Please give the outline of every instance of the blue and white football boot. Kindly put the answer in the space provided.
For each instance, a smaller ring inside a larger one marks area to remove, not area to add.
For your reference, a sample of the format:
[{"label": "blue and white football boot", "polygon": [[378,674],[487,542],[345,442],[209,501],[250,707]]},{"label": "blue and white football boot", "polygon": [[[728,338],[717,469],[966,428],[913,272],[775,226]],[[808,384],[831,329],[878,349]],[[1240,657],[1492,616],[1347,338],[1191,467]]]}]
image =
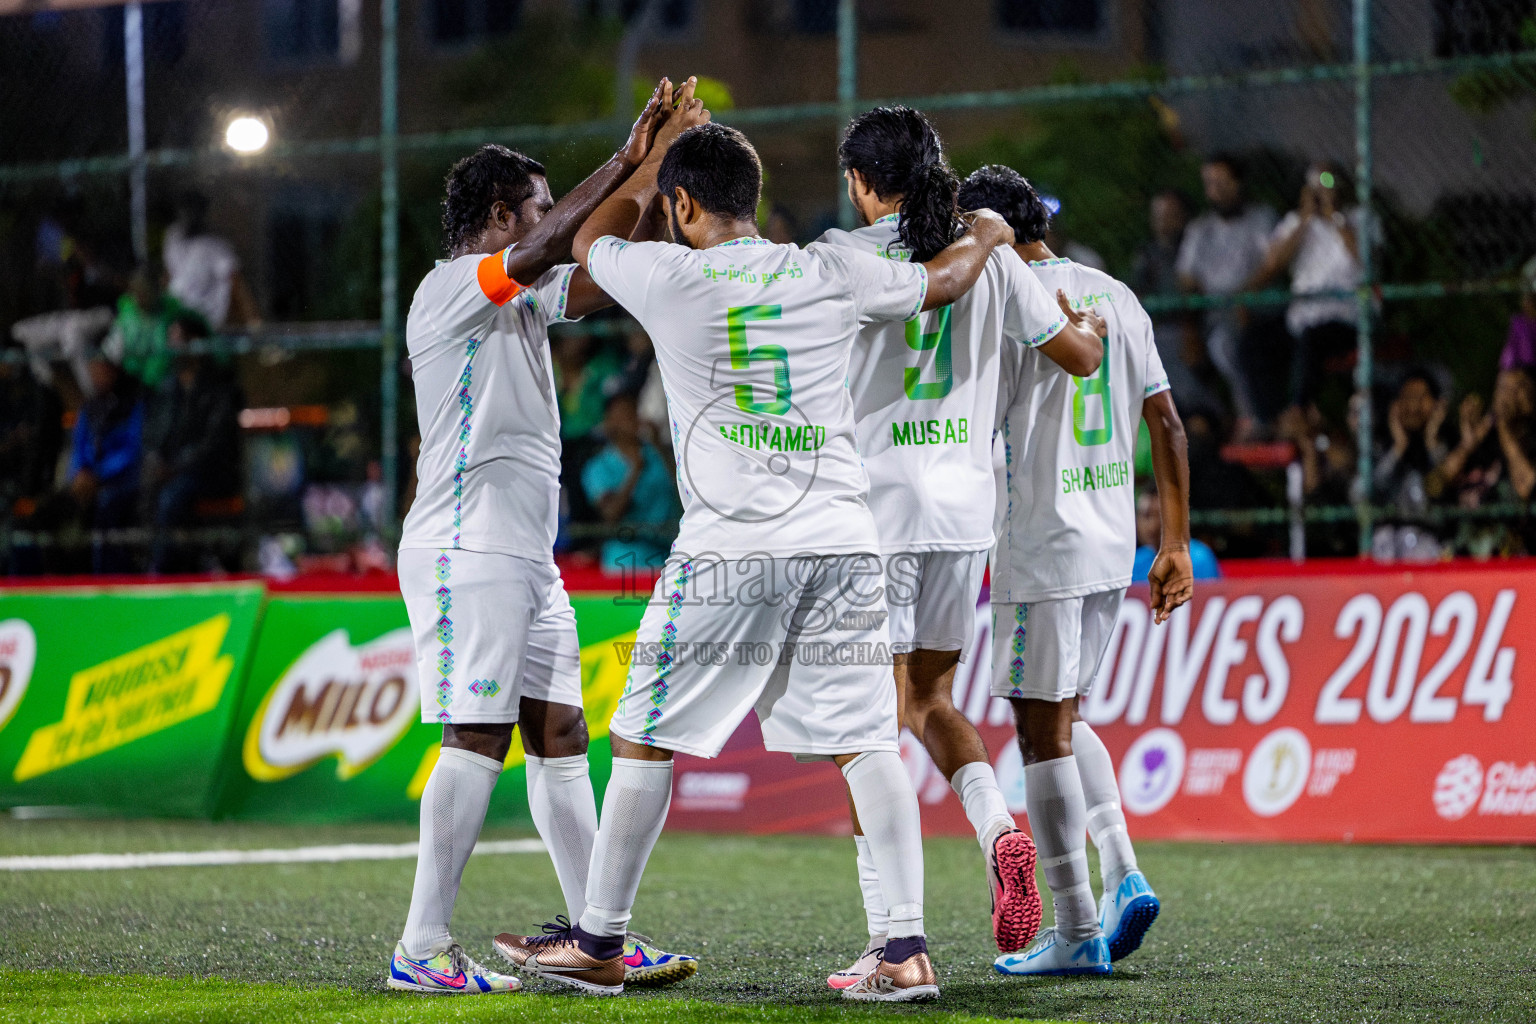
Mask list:
[{"label": "blue and white football boot", "polygon": [[1100,926],[1109,948],[1111,962],[1118,962],[1139,948],[1147,932],[1160,913],[1160,902],[1140,870],[1131,870],[1125,874],[1113,892],[1106,891],[1101,901]]},{"label": "blue and white football boot", "polygon": [[1070,942],[1058,936],[1055,927],[1041,930],[1033,945],[1022,952],[1005,954],[996,958],[994,968],[998,973],[1013,976],[1057,976],[1110,974],[1112,970],[1108,945],[1101,933],[1081,942]]},{"label": "blue and white football boot", "polygon": [[397,944],[391,963],[387,986],[393,989],[433,994],[472,995],[516,992],[522,987],[518,979],[487,970],[475,963],[456,942],[446,950],[421,961],[408,958],[402,944]]},{"label": "blue and white football boot", "polygon": [[691,977],[698,971],[698,961],[696,957],[684,954],[668,953],[655,946],[649,938],[630,931],[626,936],[623,950],[624,982],[625,986],[656,987],[670,986]]}]

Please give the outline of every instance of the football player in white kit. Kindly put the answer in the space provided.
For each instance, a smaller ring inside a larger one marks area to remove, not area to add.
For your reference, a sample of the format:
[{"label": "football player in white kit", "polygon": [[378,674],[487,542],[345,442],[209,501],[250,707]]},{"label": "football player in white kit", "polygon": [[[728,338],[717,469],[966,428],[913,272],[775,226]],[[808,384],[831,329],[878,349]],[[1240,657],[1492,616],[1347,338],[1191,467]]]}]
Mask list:
[{"label": "football player in white kit", "polygon": [[[1159,902],[1136,865],[1109,753],[1076,708],[1095,678],[1131,576],[1135,545],[1133,462],[1138,428],[1146,420],[1164,525],[1160,550],[1150,573],[1151,601],[1159,625],[1193,594],[1189,552],[1186,440],[1153,339],[1152,324],[1129,287],[1101,272],[1052,255],[1043,242],[1049,214],[1030,184],[1009,168],[993,166],[975,171],[961,187],[960,203],[996,203],[1015,230],[1015,249],[1050,290],[1063,290],[1075,307],[1095,307],[1109,324],[1101,367],[1091,378],[1072,378],[1031,350],[1006,351],[999,398],[1005,478],[999,488],[1001,521],[992,560],[991,598],[994,615],[993,695],[1010,700],[1025,764],[1026,806],[1044,874],[1053,897],[1054,922],[1029,949],[996,959],[999,973],[1018,975],[1109,973],[1112,963],[1136,949],[1158,912]],[[1090,832],[1101,856],[1103,909],[1095,908],[1085,852],[1085,832]]]},{"label": "football player in white kit", "polygon": [[[535,824],[553,859],[570,915],[580,915],[597,814],[588,772],[575,619],[553,559],[561,447],[547,328],[612,303],[584,272],[567,262],[572,236],[588,214],[632,173],[646,155],[663,120],[671,86],[663,79],[620,152],[560,201],[554,204],[541,164],[501,146],[488,145],[456,164],[448,176],[443,212],[448,258],[426,276],[414,296],[405,327],[421,438],[416,497],[403,525],[398,572],[415,643],[424,721],[443,724],[443,747],[422,794],[418,867],[406,926],[391,963],[389,987],[423,992],[470,994],[516,991],[517,979],[480,968],[452,938],[448,928],[464,868],[478,836],[516,725],[527,753],[528,800]],[[630,937],[627,952],[644,982],[668,983],[696,970],[694,959],[662,953]]]},{"label": "football player in white kit", "polygon": [[[1070,316],[1009,248],[995,249],[978,283],[955,302],[899,324],[875,323],[861,328],[848,372],[860,451],[870,478],[870,501],[885,562],[895,680],[901,721],[921,741],[964,805],[987,863],[995,941],[1004,952],[1025,948],[1038,930],[1042,907],[1035,883],[1035,845],[1013,822],[980,734],[951,700],[956,667],[969,656],[979,591],[993,539],[994,478],[990,452],[1002,344],[1032,347],[1070,372],[1089,376],[1098,370],[1102,349],[1094,315]],[[905,107],[880,107],[862,114],[848,125],[838,151],[851,199],[865,226],[854,231],[828,230],[821,242],[857,248],[894,261],[927,260],[956,237],[958,179],[945,161],[940,136],[922,113]],[[858,871],[870,935],[867,947],[851,966],[828,977],[834,989],[854,984],[876,966],[886,940],[886,910],[874,864],[855,817]]]},{"label": "football player in white kit", "polygon": [[[880,874],[891,922],[884,959],[843,996],[873,1002],[937,998],[938,987],[923,935],[923,860],[916,794],[901,762],[876,529],[865,499],[869,482],[855,446],[853,404],[846,386],[849,357],[861,322],[901,321],[959,298],[980,274],[991,250],[1012,236],[995,214],[979,213],[968,233],[927,263],[890,261],[843,246],[773,244],[757,233],[762,166],[749,142],[735,129],[709,124],[688,129],[658,161],[656,153],[579,231],[575,251],[599,285],[635,316],[655,341],[675,442],[684,512],[676,545],[643,616],[626,689],[610,726],[615,758],[589,878],[586,911],[575,927],[534,939],[498,935],[497,949],[527,971],[604,995],[620,990],[619,948],[645,865],[670,803],[673,751],[714,757],[747,713],[756,710],[766,748],[838,763],[848,783]],[[614,233],[659,196],[675,243],[628,243]]]}]

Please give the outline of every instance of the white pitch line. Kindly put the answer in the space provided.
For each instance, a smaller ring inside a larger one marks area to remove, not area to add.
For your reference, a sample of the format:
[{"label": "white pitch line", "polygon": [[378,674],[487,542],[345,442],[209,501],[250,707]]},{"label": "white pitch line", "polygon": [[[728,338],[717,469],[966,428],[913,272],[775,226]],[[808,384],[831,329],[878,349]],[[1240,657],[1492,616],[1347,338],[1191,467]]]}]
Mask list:
[{"label": "white pitch line", "polygon": [[[274,849],[181,851],[0,857],[0,871],[46,871],[113,870],[145,868],[218,866],[252,864],[319,863],[416,858],[418,850],[417,842],[394,844],[345,844]],[[538,838],[480,842],[475,849],[475,854],[503,854],[542,853],[546,849]]]}]

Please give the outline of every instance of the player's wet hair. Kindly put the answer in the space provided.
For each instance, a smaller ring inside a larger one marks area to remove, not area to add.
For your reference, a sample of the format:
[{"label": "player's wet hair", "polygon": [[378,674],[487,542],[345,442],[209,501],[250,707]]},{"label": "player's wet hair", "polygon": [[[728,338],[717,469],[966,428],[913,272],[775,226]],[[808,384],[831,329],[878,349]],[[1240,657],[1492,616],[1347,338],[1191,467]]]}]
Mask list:
[{"label": "player's wet hair", "polygon": [[902,195],[898,228],[899,239],[912,251],[914,261],[925,262],[955,240],[959,226],[955,204],[959,180],[945,160],[939,135],[923,114],[905,106],[877,107],[851,120],[838,147],[840,166],[843,171],[856,170],[881,199]]},{"label": "player's wet hair", "polygon": [[487,144],[454,165],[446,178],[442,212],[445,247],[450,254],[456,251],[484,228],[494,202],[501,201],[515,212],[535,193],[534,176],[546,176],[544,164],[498,144]]},{"label": "player's wet hair", "polygon": [[1041,241],[1049,228],[1050,212],[1032,185],[1016,171],[1006,166],[994,164],[981,167],[966,178],[959,190],[959,205],[963,210],[990,209],[999,214],[1013,230],[1017,244],[1030,244]]},{"label": "player's wet hair", "polygon": [[676,201],[676,189],[682,188],[706,213],[738,220],[755,220],[761,193],[762,169],[758,154],[744,135],[736,129],[716,123],[707,123],[687,129],[673,142],[663,159],[657,175],[657,187],[660,194]]}]

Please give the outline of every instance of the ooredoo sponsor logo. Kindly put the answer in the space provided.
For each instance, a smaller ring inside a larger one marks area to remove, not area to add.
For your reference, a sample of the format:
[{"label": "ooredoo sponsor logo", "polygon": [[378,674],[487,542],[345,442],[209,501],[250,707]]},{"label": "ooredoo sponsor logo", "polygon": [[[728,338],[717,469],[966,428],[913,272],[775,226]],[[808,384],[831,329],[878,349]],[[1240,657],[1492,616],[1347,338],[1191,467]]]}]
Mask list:
[{"label": "ooredoo sponsor logo", "polygon": [[1271,732],[1258,743],[1250,754],[1244,771],[1243,790],[1246,803],[1255,814],[1264,817],[1273,817],[1287,810],[1300,796],[1306,787],[1312,758],[1310,743],[1302,732],[1293,728],[1283,728]]},{"label": "ooredoo sponsor logo", "polygon": [[1448,820],[1457,820],[1465,816],[1475,805],[1482,791],[1483,781],[1483,770],[1479,759],[1470,754],[1463,754],[1447,762],[1436,777],[1432,799],[1437,815]]},{"label": "ooredoo sponsor logo", "polygon": [[32,675],[36,657],[36,637],[31,625],[23,619],[11,619],[0,622],[0,730],[4,727],[14,713],[26,691]]},{"label": "ooredoo sponsor logo", "polygon": [[411,631],[403,626],[356,647],[345,629],[334,630],[306,649],[270,690],[249,727],[243,751],[245,767],[253,779],[276,781],[293,775],[330,754],[338,757],[337,775],[343,779],[354,776],[390,749],[417,717],[419,706]]},{"label": "ooredoo sponsor logo", "polygon": [[1177,792],[1184,775],[1187,748],[1179,734],[1170,729],[1158,728],[1143,734],[1131,744],[1122,762],[1120,773],[1120,785],[1124,809],[1138,815],[1150,815],[1165,806]]}]

